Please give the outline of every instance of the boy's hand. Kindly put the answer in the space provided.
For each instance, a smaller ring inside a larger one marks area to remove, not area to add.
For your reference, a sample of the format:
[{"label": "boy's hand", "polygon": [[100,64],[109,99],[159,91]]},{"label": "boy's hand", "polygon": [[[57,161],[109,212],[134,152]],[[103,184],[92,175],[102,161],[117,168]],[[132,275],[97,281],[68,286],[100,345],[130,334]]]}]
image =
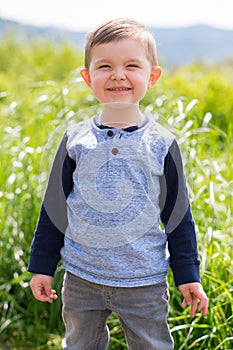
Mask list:
[{"label": "boy's hand", "polygon": [[51,289],[52,287],[52,279],[54,279],[50,276],[38,274],[34,274],[31,280],[30,285],[33,294],[35,298],[39,300],[39,301],[52,303],[52,301],[57,299],[57,295],[55,290]]},{"label": "boy's hand", "polygon": [[207,315],[208,307],[208,298],[206,294],[203,289],[201,284],[197,282],[192,282],[194,283],[190,283],[179,285],[178,287],[184,298],[183,302],[182,303],[182,307],[184,308],[189,305],[191,306],[190,312],[190,316],[194,318],[197,309],[199,310],[197,311],[202,311],[202,315],[205,317]]}]

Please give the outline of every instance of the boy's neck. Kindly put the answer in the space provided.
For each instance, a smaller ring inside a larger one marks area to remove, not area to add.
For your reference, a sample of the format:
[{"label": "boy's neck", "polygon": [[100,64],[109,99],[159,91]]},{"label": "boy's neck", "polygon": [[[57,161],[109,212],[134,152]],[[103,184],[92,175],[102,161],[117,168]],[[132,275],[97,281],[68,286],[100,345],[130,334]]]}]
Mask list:
[{"label": "boy's neck", "polygon": [[115,103],[109,103],[103,104],[103,108],[101,113],[99,117],[99,123],[106,126],[121,129],[141,124],[144,120],[145,118],[143,114],[141,112],[138,104],[123,103],[117,102],[113,102]]}]

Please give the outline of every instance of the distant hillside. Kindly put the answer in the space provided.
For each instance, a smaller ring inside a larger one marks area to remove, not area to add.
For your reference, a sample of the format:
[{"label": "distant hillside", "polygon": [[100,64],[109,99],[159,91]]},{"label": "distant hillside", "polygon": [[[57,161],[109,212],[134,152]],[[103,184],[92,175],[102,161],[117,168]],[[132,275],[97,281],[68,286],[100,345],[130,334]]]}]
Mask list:
[{"label": "distant hillside", "polygon": [[[233,30],[225,30],[207,26],[201,25],[182,28],[150,28],[157,42],[159,58],[161,63],[169,67],[173,67],[191,63],[197,61],[202,61],[208,63],[217,63],[229,58],[233,58]],[[33,40],[36,38],[51,38],[54,42],[58,42],[62,40],[66,40],[73,45],[83,49],[86,32],[78,32],[70,31],[55,27],[39,27],[21,24],[16,22],[3,19],[0,19],[0,37],[2,41],[7,33],[11,33],[15,37],[20,40],[24,39]]]},{"label": "distant hillside", "polygon": [[207,26],[201,25],[197,26],[193,26],[184,28],[172,28],[168,29],[154,28],[150,28],[157,42],[158,50],[159,55],[166,64],[170,66],[185,64],[199,60],[208,63],[217,63],[226,59],[233,58],[233,30],[225,30]]}]

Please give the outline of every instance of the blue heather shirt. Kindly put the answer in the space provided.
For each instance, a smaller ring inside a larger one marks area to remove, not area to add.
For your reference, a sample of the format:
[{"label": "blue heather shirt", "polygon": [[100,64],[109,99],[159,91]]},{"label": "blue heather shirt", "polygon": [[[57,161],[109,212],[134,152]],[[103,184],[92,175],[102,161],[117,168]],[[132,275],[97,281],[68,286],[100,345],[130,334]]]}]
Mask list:
[{"label": "blue heather shirt", "polygon": [[[65,269],[75,275],[92,282],[117,287],[136,287],[160,283],[166,279],[169,263],[173,271],[176,285],[200,280],[199,273],[199,262],[194,222],[191,213],[179,147],[173,135],[157,123],[147,120],[141,125],[119,130],[98,125],[97,116],[81,123],[73,125],[66,131],[55,158],[32,245],[29,267],[30,272],[53,275],[60,257]],[[165,229],[161,228],[160,219]]]}]

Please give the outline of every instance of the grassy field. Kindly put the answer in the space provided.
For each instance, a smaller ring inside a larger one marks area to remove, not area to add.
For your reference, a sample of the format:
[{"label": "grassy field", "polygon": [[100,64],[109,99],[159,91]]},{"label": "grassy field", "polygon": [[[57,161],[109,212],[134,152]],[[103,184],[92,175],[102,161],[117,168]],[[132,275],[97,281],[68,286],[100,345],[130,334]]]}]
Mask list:
[{"label": "grassy field", "polygon": [[[68,124],[74,120],[79,121],[92,115],[99,109],[93,96],[80,79],[78,67],[82,65],[83,56],[65,43],[55,47],[49,42],[36,42],[30,45],[19,45],[10,38],[0,44],[0,134],[1,166],[0,189],[0,228],[1,232],[0,251],[1,262],[0,271],[0,350],[26,350],[59,349],[64,330],[61,318],[61,290],[63,270],[60,265],[53,281],[60,298],[51,305],[40,303],[33,298],[29,286],[30,275],[27,271],[30,246],[46,184],[51,162],[61,137]],[[229,61],[217,67],[206,67],[200,64],[180,68],[173,72],[164,71],[163,77],[141,102],[145,112],[176,133],[183,155],[193,214],[196,222],[201,263],[202,282],[210,300],[210,311],[205,319],[199,313],[193,320],[189,316],[189,311],[181,309],[181,296],[174,284],[172,276],[169,271],[170,306],[169,323],[175,342],[175,350],[200,349],[233,349],[233,227],[232,223],[233,207],[232,195],[233,191],[232,175],[233,171],[233,90],[232,83],[233,63]],[[126,349],[125,339],[116,316],[112,315],[108,322],[111,330],[110,350]]]}]

